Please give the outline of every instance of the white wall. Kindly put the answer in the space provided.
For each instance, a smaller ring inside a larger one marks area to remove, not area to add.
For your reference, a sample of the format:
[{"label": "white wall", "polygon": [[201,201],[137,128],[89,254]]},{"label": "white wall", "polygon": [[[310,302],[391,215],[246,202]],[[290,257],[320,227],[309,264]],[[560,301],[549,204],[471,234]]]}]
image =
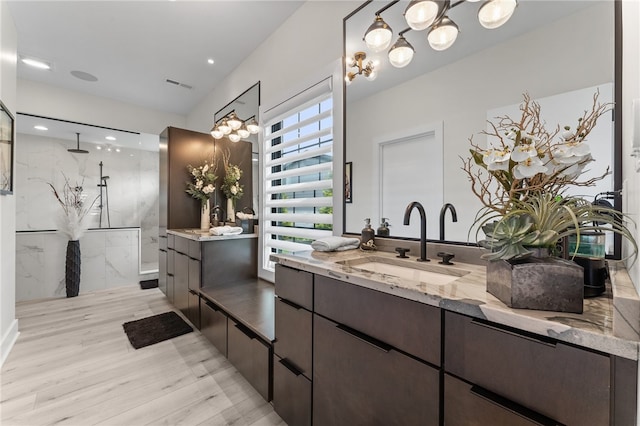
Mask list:
[{"label": "white wall", "polygon": [[[18,336],[18,322],[15,317],[15,199],[15,195],[0,196],[0,350],[0,366],[4,361]],[[7,4],[4,0],[0,0],[0,98],[7,108],[15,115],[17,105],[16,92],[17,36],[16,29]],[[15,146],[15,150],[19,151],[19,146]]]},{"label": "white wall", "polygon": [[[478,133],[486,128],[487,111],[504,106],[521,103],[523,92],[528,91],[534,99],[613,81],[613,40],[601,34],[613,34],[613,28],[602,25],[595,31],[590,23],[603,20],[598,17],[607,17],[614,24],[611,4],[599,3],[583,11],[475,54],[397,86],[364,99],[348,104],[346,161],[353,161],[353,179],[354,203],[346,205],[346,232],[360,232],[364,217],[371,217],[376,225],[378,208],[373,205],[375,179],[370,165],[374,164],[375,140],[381,136],[395,130],[391,123],[444,123],[444,158],[445,170],[444,189],[445,201],[457,207],[458,223],[446,223],[446,239],[466,242],[469,227],[482,204],[471,193],[467,175],[460,169],[462,165],[460,157],[469,157],[469,137],[474,135],[474,142],[482,143],[486,138]],[[429,226],[428,238],[437,238],[437,216],[441,206],[424,204],[435,230]],[[400,220],[391,223],[391,235],[403,226]],[[574,111],[575,119],[582,114],[583,108]],[[421,171],[416,171],[415,179],[421,179]],[[603,170],[609,165],[596,162]],[[549,123],[551,130],[559,123]],[[354,84],[371,82],[355,80]],[[471,234],[470,240],[475,243],[475,235]],[[576,58],[579,58],[580,66],[576,68]]]},{"label": "white wall", "polygon": [[118,129],[159,135],[167,126],[185,127],[185,117],[180,115],[136,106],[118,101],[59,88],[33,81],[20,79],[18,83],[18,100],[17,111],[19,112],[95,125]]},{"label": "white wall", "polygon": [[[635,170],[640,167],[640,158],[636,159],[630,156],[633,133],[632,100],[640,98],[640,0],[627,0],[622,2],[623,30],[623,97],[622,101],[623,119],[623,211],[631,215],[637,226],[635,234],[636,241],[640,244],[640,173]],[[627,263],[631,278],[640,293],[640,259],[632,265],[631,258]],[[623,256],[629,256],[631,252],[631,246],[625,242]]]}]

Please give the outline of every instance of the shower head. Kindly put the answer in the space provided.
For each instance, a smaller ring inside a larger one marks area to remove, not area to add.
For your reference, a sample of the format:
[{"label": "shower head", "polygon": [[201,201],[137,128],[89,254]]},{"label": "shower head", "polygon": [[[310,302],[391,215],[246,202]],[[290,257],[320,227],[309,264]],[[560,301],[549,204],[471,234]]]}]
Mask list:
[{"label": "shower head", "polygon": [[102,179],[105,180],[109,179],[111,177],[107,176],[103,176]]},{"label": "shower head", "polygon": [[82,154],[88,154],[89,152],[89,151],[81,149],[80,150],[79,143],[79,134],[81,133],[76,133],[77,137],[77,148],[73,149],[75,148],[68,149],[68,152]]}]

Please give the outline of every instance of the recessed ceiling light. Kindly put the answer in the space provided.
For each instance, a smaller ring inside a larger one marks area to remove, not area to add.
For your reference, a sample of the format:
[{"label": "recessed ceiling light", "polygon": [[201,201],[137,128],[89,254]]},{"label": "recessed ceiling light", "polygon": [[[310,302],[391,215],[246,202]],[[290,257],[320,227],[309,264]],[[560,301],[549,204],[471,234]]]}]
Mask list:
[{"label": "recessed ceiling light", "polygon": [[134,157],[134,154],[129,154],[130,157]]},{"label": "recessed ceiling light", "polygon": [[105,139],[111,141],[115,141],[116,139],[115,137],[111,136],[106,136]]},{"label": "recessed ceiling light", "polygon": [[206,61],[210,64],[214,64],[214,59],[210,58]]},{"label": "recessed ceiling light", "polygon": [[70,72],[73,76],[84,81],[90,82],[94,82],[99,81],[97,77],[89,73],[82,71],[75,70]]},{"label": "recessed ceiling light", "polygon": [[117,152],[121,152],[120,148],[116,148],[115,151]]},{"label": "recessed ceiling light", "polygon": [[106,149],[108,150],[106,151],[111,152],[112,149],[110,147]]},{"label": "recessed ceiling light", "polygon": [[96,145],[96,149],[98,150],[101,150],[102,148],[102,147],[98,145],[97,147]]},{"label": "recessed ceiling light", "polygon": [[46,127],[41,125],[38,125],[34,126],[34,129],[43,131],[47,131],[49,129]]},{"label": "recessed ceiling light", "polygon": [[44,61],[33,58],[23,57],[22,56],[21,61],[25,64],[39,69],[50,70],[52,66],[48,63]]}]

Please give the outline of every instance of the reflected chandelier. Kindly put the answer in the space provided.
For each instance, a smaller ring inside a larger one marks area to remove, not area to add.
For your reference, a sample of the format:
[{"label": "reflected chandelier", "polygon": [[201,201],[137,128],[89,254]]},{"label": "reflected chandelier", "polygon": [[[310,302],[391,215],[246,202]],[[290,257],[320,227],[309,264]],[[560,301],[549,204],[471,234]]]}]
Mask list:
[{"label": "reflected chandelier", "polygon": [[[427,39],[430,46],[435,50],[440,51],[445,50],[452,46],[456,39],[459,31],[458,27],[447,15],[449,10],[465,2],[476,2],[480,0],[460,0],[453,3],[449,0],[412,0],[405,9],[404,16],[409,27],[399,33],[399,39],[391,46],[393,31],[381,17],[381,13],[398,2],[394,0],[376,12],[374,21],[365,33],[364,40],[368,48],[374,52],[380,52],[390,47],[388,54],[390,63],[395,67],[402,68],[410,63],[414,54],[414,48],[405,38],[403,34],[411,30],[418,31],[428,29]],[[510,19],[517,5],[517,0],[485,0],[479,9],[477,14],[479,22],[484,28],[493,29],[500,27]]]},{"label": "reflected chandelier", "polygon": [[259,134],[260,128],[255,118],[255,115],[246,120],[241,120],[234,111],[232,111],[217,121],[216,121],[210,133],[214,139],[220,139],[226,136],[233,142],[237,142],[248,137],[252,134]]}]

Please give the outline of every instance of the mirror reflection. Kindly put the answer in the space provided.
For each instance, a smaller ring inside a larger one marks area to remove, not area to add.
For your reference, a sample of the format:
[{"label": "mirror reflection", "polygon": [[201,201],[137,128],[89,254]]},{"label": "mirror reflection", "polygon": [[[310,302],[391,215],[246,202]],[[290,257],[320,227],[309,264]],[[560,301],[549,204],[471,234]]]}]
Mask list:
[{"label": "mirror reflection", "polygon": [[[525,91],[542,104],[543,116],[549,127],[573,123],[591,104],[593,93],[599,89],[601,102],[613,101],[614,61],[614,6],[612,1],[521,1],[510,19],[499,28],[488,30],[478,22],[478,3],[462,2],[447,14],[460,29],[454,43],[447,50],[435,51],[429,44],[426,31],[407,31],[402,34],[415,50],[412,60],[402,69],[390,64],[388,50],[373,52],[362,39],[384,2],[369,2],[345,21],[345,56],[350,57],[364,51],[363,68],[371,62],[377,75],[374,80],[358,73],[345,88],[345,162],[351,162],[352,203],[345,203],[345,232],[360,233],[366,218],[370,218],[374,229],[387,218],[391,236],[417,238],[419,234],[418,224],[403,226],[403,210],[412,201],[419,201],[425,208],[427,216],[427,239],[440,239],[439,212],[446,202],[456,207],[458,221],[453,223],[447,213],[445,240],[475,243],[475,234],[467,235],[481,205],[472,193],[460,159],[469,157],[469,136],[482,145],[487,143],[478,133],[487,128],[487,120],[505,114],[518,118],[518,106]],[[613,124],[601,119],[597,135],[591,135],[590,144],[600,150],[592,167],[594,174],[600,174],[609,166],[613,166]],[[392,44],[407,26],[403,14],[408,2],[392,2],[380,15],[394,31]],[[593,188],[579,188],[579,194],[591,199],[599,192],[613,190],[612,178]],[[359,72],[357,60],[354,67],[346,67],[347,72]]]}]

